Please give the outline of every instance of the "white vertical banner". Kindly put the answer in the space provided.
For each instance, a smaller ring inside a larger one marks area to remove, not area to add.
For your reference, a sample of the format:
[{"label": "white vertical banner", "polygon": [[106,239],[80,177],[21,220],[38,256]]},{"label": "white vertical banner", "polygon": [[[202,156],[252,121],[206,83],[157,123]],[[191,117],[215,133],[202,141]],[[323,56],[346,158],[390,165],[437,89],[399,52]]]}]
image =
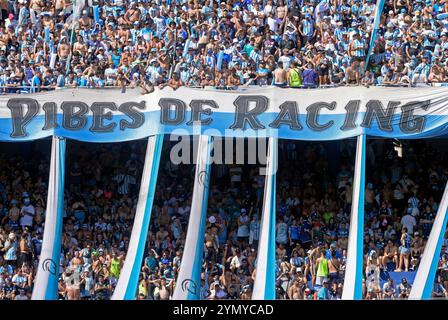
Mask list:
[{"label": "white vertical banner", "polygon": [[276,291],[275,284],[275,251],[276,201],[276,176],[278,156],[278,139],[270,137],[268,140],[268,146],[266,168],[265,184],[263,202],[260,233],[260,239],[258,248],[256,272],[252,297],[253,300],[274,300]]},{"label": "white vertical banner", "polygon": [[357,137],[357,144],[353,188],[353,192],[351,213],[347,255],[347,260],[342,297],[342,300],[362,300],[363,257],[364,223],[364,205],[365,183],[365,171],[366,135],[362,134]]},{"label": "white vertical banner", "polygon": [[203,259],[205,230],[207,214],[209,186],[210,181],[211,153],[213,145],[213,137],[201,135],[199,138],[196,167],[192,200],[188,227],[184,250],[176,285],[173,296],[173,300],[200,300],[201,273]]},{"label": "white vertical banner", "polygon": [[114,300],[134,300],[136,297],[139,278],[150,221],[159,168],[164,135],[149,136],[146,152],[145,160],[135,217],[126,257],[118,282],[111,299]]},{"label": "white vertical banner", "polygon": [[370,57],[372,53],[375,46],[375,42],[378,34],[379,27],[381,20],[381,16],[383,11],[384,5],[386,1],[384,0],[378,0],[376,4],[374,15],[373,30],[372,28],[370,43],[368,52],[366,58],[365,65],[364,69],[366,70],[369,63]]},{"label": "white vertical banner", "polygon": [[51,158],[47,199],[44,230],[42,247],[35,281],[32,296],[32,300],[56,300],[58,296],[59,263],[61,251],[63,222],[64,198],[65,153],[66,147],[66,140],[53,135],[52,140]]},{"label": "white vertical banner", "polygon": [[415,300],[430,299],[432,293],[442,245],[446,227],[448,220],[448,216],[447,212],[448,206],[448,182],[447,184],[439,206],[438,211],[424,250],[423,255],[418,268],[409,297],[409,299]]}]

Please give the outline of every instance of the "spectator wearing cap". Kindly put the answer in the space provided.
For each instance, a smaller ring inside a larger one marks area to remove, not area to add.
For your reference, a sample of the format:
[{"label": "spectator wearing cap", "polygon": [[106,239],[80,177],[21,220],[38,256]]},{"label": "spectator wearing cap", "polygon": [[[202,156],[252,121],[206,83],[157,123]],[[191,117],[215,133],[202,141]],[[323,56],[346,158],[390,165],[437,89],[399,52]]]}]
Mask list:
[{"label": "spectator wearing cap", "polygon": [[422,62],[415,68],[412,78],[412,82],[413,84],[420,83],[428,83],[428,78],[430,74],[430,66],[428,62],[429,60],[427,56],[423,56],[422,58]]},{"label": "spectator wearing cap", "polygon": [[396,290],[393,279],[392,278],[388,278],[387,283],[386,281],[383,285],[382,292],[382,296],[381,298],[385,300],[392,300],[396,298]]},{"label": "spectator wearing cap", "polygon": [[314,87],[318,85],[318,75],[311,62],[308,62],[303,69],[302,73],[303,85],[303,86],[308,87]]},{"label": "spectator wearing cap", "polygon": [[322,287],[318,290],[317,295],[318,300],[328,300],[330,299],[329,284],[328,280],[323,280],[322,285]]}]

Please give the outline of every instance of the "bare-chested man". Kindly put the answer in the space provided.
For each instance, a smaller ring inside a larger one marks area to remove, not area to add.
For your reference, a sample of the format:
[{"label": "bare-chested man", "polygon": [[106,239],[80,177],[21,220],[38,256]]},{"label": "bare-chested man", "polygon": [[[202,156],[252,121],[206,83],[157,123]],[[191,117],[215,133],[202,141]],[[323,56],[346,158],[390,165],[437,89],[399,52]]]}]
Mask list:
[{"label": "bare-chested man", "polygon": [[284,2],[284,0],[280,0],[279,4],[276,10],[277,18],[281,20],[285,20],[287,16],[287,7]]},{"label": "bare-chested man", "polygon": [[92,24],[92,19],[88,16],[87,11],[88,10],[84,10],[83,9],[81,18],[79,20],[79,25],[88,28],[90,28]]},{"label": "bare-chested man", "polygon": [[166,49],[162,49],[158,58],[157,59],[157,60],[162,68],[165,70],[168,70],[169,68],[171,58],[167,55]]},{"label": "bare-chested man", "polygon": [[0,27],[0,50],[6,50],[6,46],[9,40],[9,36],[7,32],[6,33],[3,27]]},{"label": "bare-chested man", "polygon": [[383,268],[385,269],[387,268],[387,264],[391,262],[394,262],[397,267],[398,265],[398,250],[397,246],[395,246],[391,240],[388,240],[388,242],[384,249],[384,254],[381,258],[380,261]]},{"label": "bare-chested man", "polygon": [[50,15],[47,13],[43,15],[42,24],[43,29],[48,27],[52,33],[54,30],[54,23],[53,19],[51,19]]},{"label": "bare-chested man", "polygon": [[164,278],[162,278],[158,288],[159,288],[159,294],[160,300],[169,300],[172,290],[172,282],[171,280],[169,284],[167,284],[167,280]]},{"label": "bare-chested man", "polygon": [[68,300],[79,300],[80,298],[80,293],[79,276],[77,272],[73,268],[69,268],[63,275],[63,279],[65,283],[65,287],[67,295]]},{"label": "bare-chested man", "polygon": [[[348,85],[359,85],[360,79],[359,69],[359,65],[357,61],[353,61],[350,66],[346,69],[346,81]],[[367,197],[367,193],[366,191],[366,195]]]},{"label": "bare-chested man", "polygon": [[59,44],[58,49],[58,57],[60,60],[65,61],[68,57],[71,51],[70,46],[66,37],[62,37]]},{"label": "bare-chested man", "polygon": [[131,2],[130,8],[127,10],[123,18],[126,24],[134,24],[132,23],[137,22],[140,20],[140,16],[141,14],[137,7],[135,2]]},{"label": "bare-chested man", "polygon": [[31,10],[32,10],[36,13],[34,14],[39,14],[42,10],[42,9],[45,5],[44,1],[42,0],[31,0],[29,5]]},{"label": "bare-chested man", "polygon": [[337,241],[338,247],[344,250],[346,250],[348,246],[348,239],[346,235],[345,234]]},{"label": "bare-chested man", "polygon": [[78,41],[74,43],[73,47],[73,51],[75,52],[79,52],[82,56],[85,56],[86,55],[88,50],[87,45],[84,41],[84,39],[83,37],[79,35],[78,37]]},{"label": "bare-chested man", "polygon": [[283,63],[281,61],[277,63],[277,67],[274,71],[274,85],[279,87],[283,87],[287,85],[287,73],[283,67]]},{"label": "bare-chested man", "polygon": [[290,300],[302,300],[303,298],[303,293],[301,285],[298,280],[295,280],[292,284],[288,290],[288,296]]}]

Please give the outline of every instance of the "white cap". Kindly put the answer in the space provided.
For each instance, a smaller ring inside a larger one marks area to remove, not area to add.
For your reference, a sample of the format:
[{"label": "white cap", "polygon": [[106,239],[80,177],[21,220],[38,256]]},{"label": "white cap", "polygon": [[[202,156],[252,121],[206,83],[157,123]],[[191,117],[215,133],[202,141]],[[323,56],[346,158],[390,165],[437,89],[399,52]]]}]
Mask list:
[{"label": "white cap", "polygon": [[216,218],[214,216],[210,216],[208,220],[209,222],[213,224],[214,223],[216,222]]}]

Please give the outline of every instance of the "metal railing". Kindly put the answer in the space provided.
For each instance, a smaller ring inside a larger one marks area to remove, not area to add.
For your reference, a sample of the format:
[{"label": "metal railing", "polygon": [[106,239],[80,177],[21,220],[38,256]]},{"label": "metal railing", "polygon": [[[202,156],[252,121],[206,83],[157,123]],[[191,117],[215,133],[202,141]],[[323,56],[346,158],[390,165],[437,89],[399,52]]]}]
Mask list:
[{"label": "metal railing", "polygon": [[[102,90],[107,89],[121,89],[125,93],[127,89],[143,88],[139,86],[97,86],[99,87],[91,86],[49,86],[43,87],[21,86],[12,86],[4,85],[0,87],[0,95],[17,94],[24,94],[44,92],[52,91],[56,90],[85,88],[86,89],[98,89]],[[430,83],[428,84],[422,83],[416,84],[380,84],[366,85],[358,84],[360,85],[342,84],[318,85],[303,85],[294,87],[286,86],[279,87],[277,88],[310,89],[319,89],[343,87],[395,87],[397,88],[423,86],[434,87],[448,87],[448,83]],[[274,85],[244,85],[240,86],[182,86],[185,87],[198,89],[217,90],[230,90],[228,91],[262,87],[278,87]],[[166,87],[169,85],[165,85],[162,87]]]}]

